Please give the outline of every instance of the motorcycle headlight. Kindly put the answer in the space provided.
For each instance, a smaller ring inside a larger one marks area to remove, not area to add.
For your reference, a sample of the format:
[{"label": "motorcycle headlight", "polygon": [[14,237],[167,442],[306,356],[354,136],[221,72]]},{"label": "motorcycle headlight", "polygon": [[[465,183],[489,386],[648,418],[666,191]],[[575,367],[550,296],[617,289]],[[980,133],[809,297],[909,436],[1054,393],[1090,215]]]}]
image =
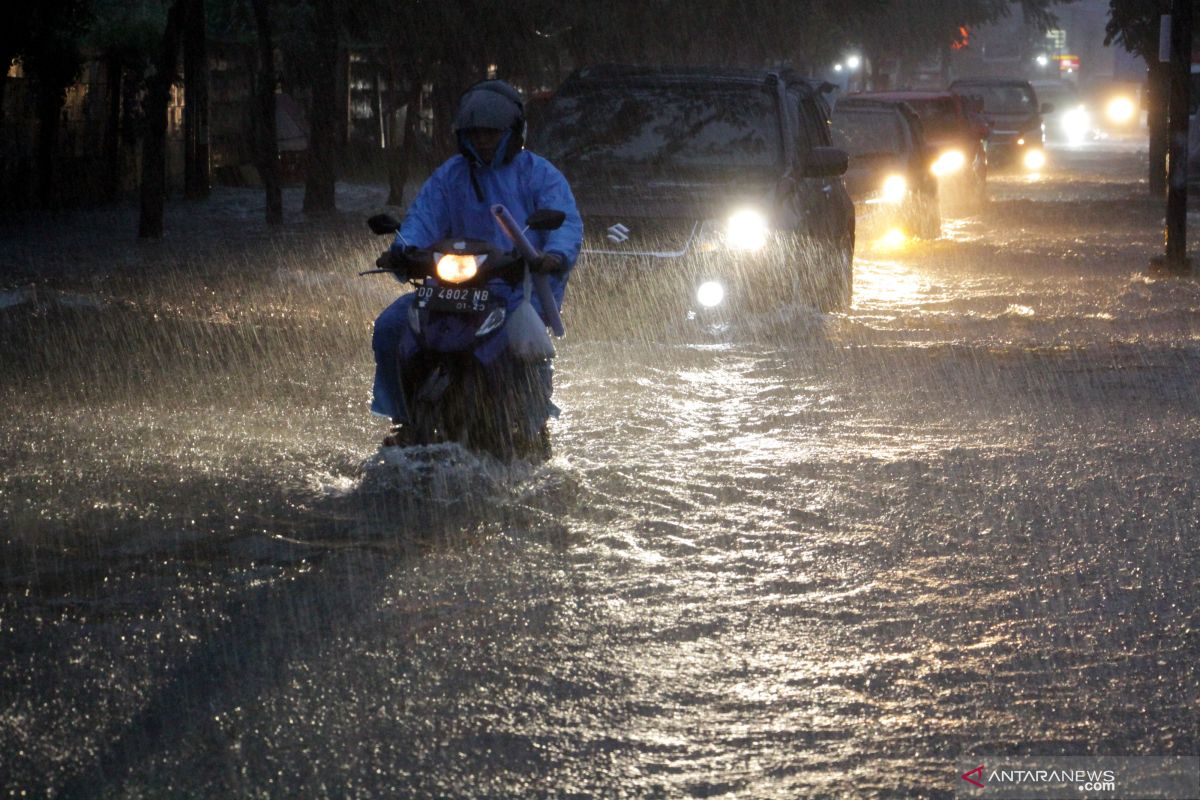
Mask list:
[{"label": "motorcycle headlight", "polygon": [[966,163],[966,158],[961,150],[951,149],[941,153],[932,165],[931,169],[934,175],[940,177],[948,176],[956,173],[963,169]]},{"label": "motorcycle headlight", "polygon": [[1110,122],[1119,125],[1123,125],[1127,124],[1133,120],[1136,110],[1133,102],[1130,98],[1123,96],[1119,96],[1111,99],[1106,106],[1106,116]]},{"label": "motorcycle headlight", "polygon": [[450,253],[438,256],[436,268],[437,277],[441,280],[450,283],[462,283],[475,277],[478,273],[478,269],[486,256],[480,256]]},{"label": "motorcycle headlight", "polygon": [[769,231],[766,217],[761,212],[751,209],[745,209],[731,214],[726,223],[726,243],[731,249],[747,251],[760,250],[766,243]]},{"label": "motorcycle headlight", "polygon": [[907,179],[901,175],[895,174],[887,177],[884,181],[882,187],[881,199],[886,203],[899,204],[905,199],[908,189]]}]

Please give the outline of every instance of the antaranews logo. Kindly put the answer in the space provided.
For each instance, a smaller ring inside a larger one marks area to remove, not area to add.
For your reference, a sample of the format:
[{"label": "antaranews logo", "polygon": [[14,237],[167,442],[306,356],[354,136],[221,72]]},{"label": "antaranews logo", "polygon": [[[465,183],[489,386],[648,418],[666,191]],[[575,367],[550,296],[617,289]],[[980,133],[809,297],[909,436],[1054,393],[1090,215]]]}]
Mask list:
[{"label": "antaranews logo", "polygon": [[983,773],[985,769],[985,765],[981,765],[962,774],[961,778],[976,787],[982,788],[985,787],[985,783],[979,781],[983,779]]},{"label": "antaranews logo", "polygon": [[956,794],[962,798],[985,797],[1019,800],[1071,800],[1091,798],[1136,796],[1145,800],[1194,800],[1200,796],[1200,758],[1193,756],[1025,756],[1009,757],[980,754],[958,763],[959,779],[956,783]]}]

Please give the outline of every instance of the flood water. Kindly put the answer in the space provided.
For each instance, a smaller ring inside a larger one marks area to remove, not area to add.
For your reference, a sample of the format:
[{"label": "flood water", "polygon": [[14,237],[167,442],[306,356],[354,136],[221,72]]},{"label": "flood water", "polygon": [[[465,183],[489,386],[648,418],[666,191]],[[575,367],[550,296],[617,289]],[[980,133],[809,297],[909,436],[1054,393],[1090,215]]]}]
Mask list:
[{"label": "flood water", "polygon": [[978,754],[1196,755],[1200,725],[1200,289],[1195,280],[1149,277],[1145,264],[1162,249],[1161,206],[1145,199],[1144,150],[1104,143],[1055,154],[1041,179],[995,175],[990,206],[977,216],[947,218],[943,239],[895,248],[860,238],[852,310],[827,316],[793,306],[690,339],[656,320],[637,328],[576,278],[557,366],[555,456],[547,465],[500,465],[447,445],[404,454],[377,450],[385,426],[367,414],[372,318],[397,292],[389,279],[356,277],[380,249],[360,221],[382,193],[347,188],[339,218],[306,222],[296,210],[280,232],[263,231],[257,194],[220,189],[210,203],[172,206],[165,242],[135,244],[129,207],[0,225],[0,405],[0,790],[12,796],[641,797],[951,796],[959,758]]}]

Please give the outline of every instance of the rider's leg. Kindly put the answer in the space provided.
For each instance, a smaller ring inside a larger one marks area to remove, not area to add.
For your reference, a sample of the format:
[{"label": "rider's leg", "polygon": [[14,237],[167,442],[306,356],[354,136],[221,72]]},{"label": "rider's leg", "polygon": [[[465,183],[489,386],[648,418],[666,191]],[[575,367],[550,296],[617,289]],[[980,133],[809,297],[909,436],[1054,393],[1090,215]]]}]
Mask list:
[{"label": "rider's leg", "polygon": [[407,294],[400,297],[380,314],[375,323],[372,343],[375,356],[376,368],[371,409],[373,413],[399,423],[408,422],[400,373],[400,365],[404,357],[415,349],[415,339],[408,322],[409,310],[414,300],[414,294]]}]

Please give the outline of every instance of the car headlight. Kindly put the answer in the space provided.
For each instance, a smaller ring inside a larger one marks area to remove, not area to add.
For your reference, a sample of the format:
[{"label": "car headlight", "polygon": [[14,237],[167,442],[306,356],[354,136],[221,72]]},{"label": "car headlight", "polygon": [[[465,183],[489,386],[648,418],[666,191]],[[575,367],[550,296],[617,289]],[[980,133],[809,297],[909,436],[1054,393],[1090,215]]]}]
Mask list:
[{"label": "car headlight", "polygon": [[719,305],[723,302],[725,295],[724,287],[718,282],[714,281],[708,281],[703,283],[698,287],[696,295],[697,302],[702,306],[709,308],[713,308]]},{"label": "car headlight", "polygon": [[752,209],[743,209],[731,215],[726,222],[726,243],[731,249],[747,251],[760,250],[766,243],[769,231],[766,217],[759,211]]},{"label": "car headlight", "polygon": [[1106,117],[1112,123],[1120,125],[1125,125],[1132,121],[1136,112],[1135,106],[1133,102],[1130,98],[1123,96],[1120,96],[1110,99],[1106,106]]},{"label": "car headlight", "polygon": [[887,177],[884,181],[882,187],[881,198],[883,202],[895,204],[902,203],[907,194],[908,188],[908,184],[906,178],[901,175],[895,174]]},{"label": "car headlight", "polygon": [[1038,171],[1044,167],[1046,163],[1046,158],[1044,152],[1039,149],[1030,149],[1024,155],[1023,161],[1026,168],[1032,171]]},{"label": "car headlight", "polygon": [[1091,129],[1091,115],[1084,106],[1077,106],[1064,113],[1061,121],[1062,129],[1069,141],[1076,142],[1083,140]]},{"label": "car headlight", "polygon": [[942,177],[948,176],[956,173],[962,170],[966,164],[966,160],[965,156],[961,150],[951,149],[941,153],[931,166],[931,170],[935,176]]},{"label": "car headlight", "polygon": [[478,257],[474,255],[456,254],[451,253],[438,256],[436,268],[437,278],[449,283],[461,283],[476,277],[479,268],[486,256]]}]

